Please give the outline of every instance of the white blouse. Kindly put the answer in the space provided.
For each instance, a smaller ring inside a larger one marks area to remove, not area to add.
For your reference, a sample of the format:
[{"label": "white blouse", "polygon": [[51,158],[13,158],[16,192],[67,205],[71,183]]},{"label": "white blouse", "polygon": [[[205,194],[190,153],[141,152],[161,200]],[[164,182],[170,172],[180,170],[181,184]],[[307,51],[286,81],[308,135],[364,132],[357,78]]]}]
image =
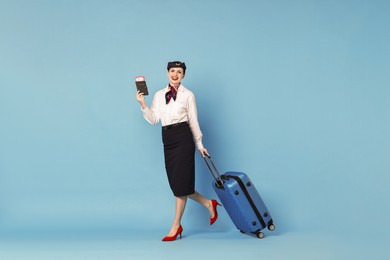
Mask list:
[{"label": "white blouse", "polygon": [[154,96],[151,106],[144,109],[141,109],[144,115],[144,117],[151,125],[157,124],[160,120],[163,127],[164,126],[188,121],[191,130],[195,140],[196,146],[200,149],[204,148],[202,142],[202,132],[201,132],[198,120],[195,96],[190,90],[186,88],[181,84],[178,89],[176,100],[171,99],[169,103],[166,105],[165,95],[169,90],[169,86],[163,89],[158,91]]}]

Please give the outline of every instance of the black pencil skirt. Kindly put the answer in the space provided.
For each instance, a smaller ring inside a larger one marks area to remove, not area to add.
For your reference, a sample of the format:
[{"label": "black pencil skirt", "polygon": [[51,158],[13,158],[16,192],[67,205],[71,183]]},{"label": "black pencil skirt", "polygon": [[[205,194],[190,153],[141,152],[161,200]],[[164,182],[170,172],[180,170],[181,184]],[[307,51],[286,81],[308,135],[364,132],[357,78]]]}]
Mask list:
[{"label": "black pencil skirt", "polygon": [[187,123],[181,124],[171,128],[166,129],[162,128],[162,137],[164,148],[165,167],[170,187],[173,193],[177,197],[190,195],[195,192],[195,146],[192,134],[189,126]]}]

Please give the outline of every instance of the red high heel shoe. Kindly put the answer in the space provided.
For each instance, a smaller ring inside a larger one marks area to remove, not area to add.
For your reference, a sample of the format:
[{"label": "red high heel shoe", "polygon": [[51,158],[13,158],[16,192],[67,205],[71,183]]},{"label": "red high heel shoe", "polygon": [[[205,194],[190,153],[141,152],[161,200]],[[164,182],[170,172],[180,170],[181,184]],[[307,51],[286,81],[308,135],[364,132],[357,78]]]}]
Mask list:
[{"label": "red high heel shoe", "polygon": [[161,240],[165,242],[172,241],[176,240],[177,236],[180,235],[180,239],[182,238],[182,234],[183,230],[182,226],[180,225],[175,235],[173,236],[169,236],[171,237],[167,236],[165,237]]},{"label": "red high heel shoe", "polygon": [[212,202],[213,209],[214,213],[214,217],[210,218],[210,225],[213,225],[216,220],[217,220],[218,216],[217,209],[217,205],[221,206],[221,204],[220,204],[215,200],[210,201]]}]

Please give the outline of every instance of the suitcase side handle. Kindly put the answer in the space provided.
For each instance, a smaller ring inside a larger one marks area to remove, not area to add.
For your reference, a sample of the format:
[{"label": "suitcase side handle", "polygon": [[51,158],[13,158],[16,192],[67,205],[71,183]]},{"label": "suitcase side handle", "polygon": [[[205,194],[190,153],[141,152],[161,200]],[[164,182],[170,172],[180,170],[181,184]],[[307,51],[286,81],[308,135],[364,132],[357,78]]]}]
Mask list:
[{"label": "suitcase side handle", "polygon": [[[221,176],[219,172],[216,167],[214,162],[209,154],[208,154],[204,157],[203,158],[211,174],[215,181],[217,187],[220,188],[224,188],[223,185],[223,181]],[[210,161],[212,166],[214,170],[214,172],[212,169],[208,161]],[[207,156],[208,160],[206,158]]]}]

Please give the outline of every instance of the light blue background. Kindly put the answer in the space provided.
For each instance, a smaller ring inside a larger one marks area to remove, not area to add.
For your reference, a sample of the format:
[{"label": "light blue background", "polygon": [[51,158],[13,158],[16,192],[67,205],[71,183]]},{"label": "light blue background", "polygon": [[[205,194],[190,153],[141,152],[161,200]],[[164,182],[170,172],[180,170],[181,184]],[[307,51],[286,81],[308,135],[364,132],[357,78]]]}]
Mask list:
[{"label": "light blue background", "polygon": [[[183,84],[196,93],[199,119],[204,136],[203,141],[221,171],[238,170],[249,174],[272,213],[277,227],[276,236],[268,236],[270,246],[279,247],[279,241],[293,233],[303,245],[314,238],[338,237],[338,243],[350,242],[351,248],[373,245],[379,257],[384,255],[385,241],[389,239],[390,133],[390,79],[390,5],[388,1],[183,1],[170,0],[162,1],[64,1],[8,1],[0,0],[0,230],[2,235],[51,232],[116,232],[141,234],[151,230],[152,240],[159,240],[167,231],[173,218],[174,200],[166,181],[160,132],[160,126],[151,126],[144,120],[135,96],[134,76],[145,75],[151,93],[166,85],[166,62],[173,60],[184,60],[189,68]],[[235,230],[226,213],[220,208],[221,219],[210,230],[207,211],[190,200],[182,223],[188,234],[200,232],[199,239],[211,232],[227,232]],[[197,155],[197,189],[210,198],[217,198],[210,185],[211,178],[201,158]],[[285,260],[291,251],[279,257]],[[336,252],[327,259],[335,259]]]}]

